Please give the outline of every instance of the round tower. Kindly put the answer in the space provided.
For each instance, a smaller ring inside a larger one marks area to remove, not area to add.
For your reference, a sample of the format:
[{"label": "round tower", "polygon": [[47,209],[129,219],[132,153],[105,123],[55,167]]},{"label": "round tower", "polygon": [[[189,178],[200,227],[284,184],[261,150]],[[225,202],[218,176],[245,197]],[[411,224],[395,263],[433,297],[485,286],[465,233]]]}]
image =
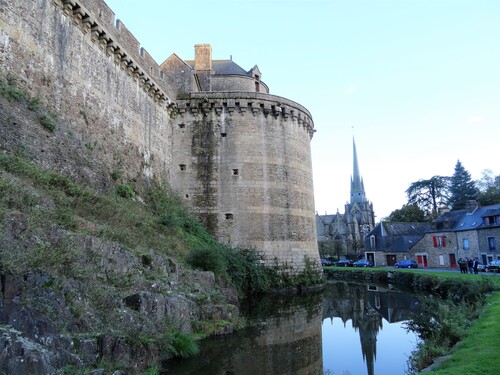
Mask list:
[{"label": "round tower", "polygon": [[311,115],[304,107],[292,101],[265,93],[231,92],[200,92],[190,94],[188,98],[177,101],[178,115],[174,121],[173,134],[175,152],[173,158],[174,172],[171,177],[173,188],[195,209],[206,226],[220,241],[233,247],[252,248],[260,251],[269,265],[282,267],[293,272],[303,270],[309,261],[315,267],[320,263],[316,239],[310,141],[314,131]]},{"label": "round tower", "polygon": [[195,60],[183,60],[174,53],[161,66],[171,82],[175,83],[180,93],[176,101],[177,115],[173,121],[172,136],[173,143],[171,185],[197,213],[208,229],[222,242],[232,247],[251,248],[260,252],[268,265],[278,267],[286,272],[300,272],[307,266],[320,267],[316,236],[310,143],[314,130],[311,115],[304,107],[290,100],[269,94],[269,88],[261,79],[261,72],[256,65],[247,72],[231,60],[213,60],[210,44],[197,44],[195,48]]}]

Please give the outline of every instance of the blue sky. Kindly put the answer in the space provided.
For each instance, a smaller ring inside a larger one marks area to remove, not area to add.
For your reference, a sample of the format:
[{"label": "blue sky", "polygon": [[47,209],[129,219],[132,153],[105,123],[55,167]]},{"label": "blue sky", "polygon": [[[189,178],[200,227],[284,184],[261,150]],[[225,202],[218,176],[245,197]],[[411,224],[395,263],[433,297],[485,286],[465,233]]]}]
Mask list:
[{"label": "blue sky", "polygon": [[372,201],[378,221],[406,203],[405,191],[411,182],[437,175],[451,176],[458,159],[471,174],[473,179],[480,179],[482,170],[489,169],[500,175],[500,0],[213,0],[168,1],[160,0],[105,0],[116,15],[133,33],[159,64],[174,52],[185,60],[194,59],[194,44],[211,43],[214,59],[231,59],[247,71],[257,64],[272,95],[282,96],[302,104],[311,112],[317,132],[311,142],[316,208],[319,214],[341,212],[348,200],[352,170],[352,138],[354,133],[360,168],[368,199]]}]

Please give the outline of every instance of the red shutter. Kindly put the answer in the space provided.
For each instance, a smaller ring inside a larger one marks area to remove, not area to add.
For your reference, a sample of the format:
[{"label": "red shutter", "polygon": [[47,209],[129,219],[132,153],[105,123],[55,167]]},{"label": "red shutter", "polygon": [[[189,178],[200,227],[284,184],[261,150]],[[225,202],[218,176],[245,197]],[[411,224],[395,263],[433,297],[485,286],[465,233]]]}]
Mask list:
[{"label": "red shutter", "polygon": [[446,236],[442,236],[442,247],[446,247],[446,244],[445,246],[446,242]]},{"label": "red shutter", "polygon": [[435,249],[437,246],[437,240],[436,236],[433,236],[433,242]]}]

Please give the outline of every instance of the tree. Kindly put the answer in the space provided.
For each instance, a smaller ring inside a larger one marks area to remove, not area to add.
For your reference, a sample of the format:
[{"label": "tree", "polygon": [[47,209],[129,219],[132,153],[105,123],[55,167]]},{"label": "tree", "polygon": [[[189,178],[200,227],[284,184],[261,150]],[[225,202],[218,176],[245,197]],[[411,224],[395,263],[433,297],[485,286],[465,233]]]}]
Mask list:
[{"label": "tree", "polygon": [[420,180],[412,183],[406,191],[408,199],[408,205],[415,205],[422,210],[427,218],[433,218],[437,216],[438,212],[438,204],[443,204],[449,200],[449,184],[450,178],[442,176],[435,176],[427,180]]},{"label": "tree", "polygon": [[448,203],[452,206],[452,210],[456,210],[466,208],[467,202],[472,201],[477,199],[478,191],[473,180],[472,179],[470,174],[463,166],[459,159],[455,166],[455,171],[453,175],[450,180],[450,197]]},{"label": "tree", "polygon": [[477,199],[482,206],[492,205],[500,203],[500,175],[494,176],[492,170],[487,169],[482,172],[482,178],[475,183],[479,191]]},{"label": "tree", "polygon": [[387,218],[388,221],[397,222],[423,222],[427,221],[427,219],[424,211],[420,209],[417,205],[413,204],[404,205],[399,209],[394,210]]}]

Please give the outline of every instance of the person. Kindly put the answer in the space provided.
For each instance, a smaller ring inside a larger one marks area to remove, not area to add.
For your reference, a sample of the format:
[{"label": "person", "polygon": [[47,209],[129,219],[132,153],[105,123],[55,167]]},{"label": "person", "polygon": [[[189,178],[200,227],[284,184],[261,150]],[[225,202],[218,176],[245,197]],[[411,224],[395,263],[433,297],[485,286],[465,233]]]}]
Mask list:
[{"label": "person", "polygon": [[470,274],[473,274],[473,260],[468,258],[467,263],[468,269]]},{"label": "person", "polygon": [[467,273],[467,265],[466,261],[462,258],[459,258],[458,263],[459,265],[460,273]]},{"label": "person", "polygon": [[476,257],[473,262],[473,268],[474,274],[478,274],[478,260]]}]

